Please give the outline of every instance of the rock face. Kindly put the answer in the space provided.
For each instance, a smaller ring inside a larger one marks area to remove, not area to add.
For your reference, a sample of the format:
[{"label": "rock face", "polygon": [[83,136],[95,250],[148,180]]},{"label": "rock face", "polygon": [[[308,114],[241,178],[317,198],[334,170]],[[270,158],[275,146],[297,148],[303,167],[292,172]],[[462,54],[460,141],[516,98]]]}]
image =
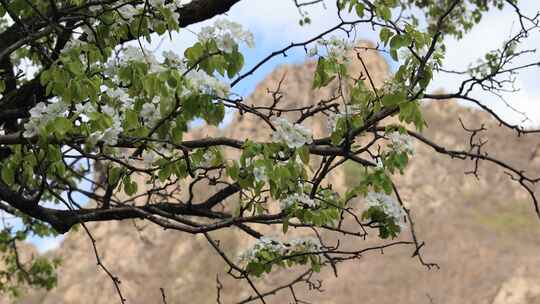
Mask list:
[{"label": "rock face", "polygon": [[[412,209],[419,237],[426,242],[423,252],[425,259],[440,264],[441,270],[428,270],[411,257],[410,247],[385,250],[384,255],[373,253],[351,262],[338,265],[338,279],[329,271],[323,271],[318,278],[324,280],[322,294],[299,289],[297,296],[314,303],[451,303],[521,304],[540,303],[540,256],[540,222],[535,216],[528,197],[499,169],[483,162],[479,166],[479,178],[464,173],[474,168],[474,163],[452,159],[435,153],[429,147],[416,143],[416,156],[403,176],[396,176],[403,197]],[[163,289],[168,303],[216,303],[216,273],[223,286],[222,303],[230,303],[249,294],[249,287],[229,279],[225,273],[225,266],[203,238],[160,229],[139,220],[88,225],[96,241],[103,263],[122,280],[121,288],[129,303],[160,303]],[[426,105],[424,110],[429,126],[424,135],[450,148],[467,148],[468,137],[456,118],[461,118],[465,126],[473,128],[485,123],[489,130],[480,136],[488,140],[485,151],[533,174],[540,175],[540,157],[529,154],[539,142],[533,137],[517,137],[509,131],[499,127],[484,113],[461,107],[449,100]],[[118,299],[110,279],[98,269],[89,239],[82,230],[70,233],[59,249],[52,253],[64,258],[59,273],[59,287],[50,292],[36,291],[16,303],[41,304],[66,303],[116,303]],[[279,68],[264,80],[246,103],[262,105],[272,103],[271,91],[276,89],[280,80],[284,77],[281,104],[291,108],[313,104],[329,96],[330,90],[312,91],[311,85],[315,62]],[[194,138],[209,135],[222,135],[242,139],[267,139],[269,131],[259,129],[257,118],[237,116],[226,130],[200,129],[190,135]],[[382,58],[373,53],[366,53],[364,59],[377,86],[388,76],[388,66]],[[215,234],[231,255],[245,247],[247,241],[231,230]],[[339,171],[330,181],[342,189],[355,178]],[[271,299],[268,303],[290,303],[290,294],[284,292]],[[326,126],[322,121],[308,121],[317,134],[322,134]],[[362,70],[355,61],[355,73],[358,77]],[[277,280],[282,273],[267,280]],[[272,282],[256,282],[265,285]]]},{"label": "rock face", "polygon": [[504,283],[501,287],[494,300],[493,304],[509,304],[532,303],[540,303],[540,282],[538,281],[538,277],[528,276],[523,273],[527,271],[523,268],[518,271],[516,275]]}]

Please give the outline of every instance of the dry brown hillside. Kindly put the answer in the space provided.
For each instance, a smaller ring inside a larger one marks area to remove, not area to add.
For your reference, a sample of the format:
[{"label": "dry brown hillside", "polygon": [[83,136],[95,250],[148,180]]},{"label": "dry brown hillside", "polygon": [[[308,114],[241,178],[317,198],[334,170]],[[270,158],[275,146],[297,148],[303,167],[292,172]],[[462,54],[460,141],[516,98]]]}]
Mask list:
[{"label": "dry brown hillside", "polygon": [[[463,173],[472,169],[473,163],[435,154],[431,148],[416,143],[417,155],[403,176],[397,177],[398,184],[416,219],[418,235],[426,242],[424,257],[440,265],[441,270],[428,270],[411,257],[410,248],[386,250],[383,255],[372,253],[338,267],[339,279],[325,271],[320,274],[325,292],[308,294],[304,291],[299,292],[299,296],[313,303],[361,303],[366,304],[425,303],[531,304],[540,302],[540,223],[535,216],[527,195],[511,181],[503,171],[490,165],[481,163],[478,178]],[[161,303],[160,287],[165,291],[168,303],[186,303],[203,304],[216,302],[216,272],[224,284],[223,303],[229,303],[248,294],[248,287],[226,278],[224,265],[202,238],[171,231],[166,231],[138,221],[89,224],[105,263],[122,281],[121,287],[130,304]],[[468,138],[457,119],[461,118],[467,127],[478,127],[484,121],[489,130],[480,135],[487,140],[486,151],[536,175],[540,175],[540,155],[530,155],[540,141],[534,136],[519,137],[491,121],[485,113],[461,107],[450,100],[424,106],[429,127],[424,135],[452,148],[467,148]],[[70,232],[60,248],[51,254],[62,256],[63,263],[59,271],[59,286],[50,293],[36,292],[17,302],[30,304],[87,303],[105,304],[119,302],[108,276],[97,268],[89,240],[83,231]],[[263,81],[247,102],[261,104],[270,102],[269,90],[275,89],[284,76],[282,105],[295,106],[310,104],[324,98],[329,91],[311,91],[311,82],[315,63],[308,62],[302,65],[284,66],[276,70]],[[236,117],[228,128],[222,131],[205,129],[197,130],[191,137],[220,134],[237,138],[263,139],[269,132],[259,129],[257,119]],[[388,74],[388,67],[382,58],[373,54],[368,56],[367,64],[379,85]],[[233,255],[246,245],[232,230],[215,234]],[[333,182],[342,189],[355,178],[342,172],[333,177]],[[290,303],[290,294],[284,293],[270,299],[269,303]],[[312,120],[312,128],[319,130],[326,128],[322,122]]]}]

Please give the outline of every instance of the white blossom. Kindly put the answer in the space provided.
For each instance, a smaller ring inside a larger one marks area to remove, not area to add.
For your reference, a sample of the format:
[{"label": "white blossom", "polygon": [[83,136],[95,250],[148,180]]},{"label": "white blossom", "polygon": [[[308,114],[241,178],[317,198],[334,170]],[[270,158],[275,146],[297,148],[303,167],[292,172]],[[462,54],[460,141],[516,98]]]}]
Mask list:
[{"label": "white blossom", "polygon": [[31,118],[37,118],[41,117],[45,112],[46,114],[47,106],[42,102],[38,102],[32,109],[31,108],[29,112],[31,116]]},{"label": "white blossom", "polygon": [[264,236],[259,238],[255,244],[250,248],[242,253],[239,257],[239,262],[248,262],[252,261],[256,259],[259,252],[263,250],[267,250],[278,253],[284,255],[287,249],[282,242],[273,238]]},{"label": "white blossom", "polygon": [[353,45],[349,42],[343,39],[335,37],[333,37],[329,39],[322,39],[318,41],[319,45],[326,47],[329,56],[334,58],[338,60],[339,62],[344,63],[350,63],[350,58],[348,55],[349,51],[353,48]]},{"label": "white blossom", "polygon": [[319,239],[311,237],[305,237],[307,238],[295,239],[289,242],[290,246],[291,246],[293,251],[300,251],[315,252],[320,251],[322,246],[321,245]]},{"label": "white blossom", "polygon": [[361,113],[361,111],[358,105],[347,105],[345,109],[345,113],[338,113],[330,112],[327,117],[327,128],[329,133],[333,133],[336,129],[338,121],[346,117],[351,117],[355,115],[357,115]]},{"label": "white blossom", "polygon": [[91,102],[87,102],[83,104],[79,103],[75,105],[75,113],[79,115],[83,122],[88,122],[89,120],[88,115],[91,113],[97,112],[94,106]]},{"label": "white blossom", "polygon": [[131,46],[127,46],[123,51],[123,56],[122,60],[126,62],[133,61],[144,61],[144,55],[140,48],[139,47]]},{"label": "white blossom", "polygon": [[[149,73],[157,73],[167,70],[156,58],[149,50],[141,50],[141,48],[132,46],[128,46],[123,51],[123,55],[120,61],[111,60],[107,63],[106,74],[111,77],[114,77],[118,65],[124,65],[130,62],[143,62],[149,65]],[[203,93],[220,97],[225,98],[229,95],[230,85],[221,81],[218,79],[209,75],[203,71],[199,70],[192,70],[185,76],[189,80],[192,93]],[[186,71],[185,65],[182,61],[179,56],[172,52],[164,52],[163,55],[167,63],[171,66],[175,67],[178,71],[182,73]],[[184,94],[188,94],[190,90],[184,90]]]},{"label": "white blossom", "polygon": [[107,96],[108,96],[113,99],[120,99],[120,100],[124,99],[129,98],[129,96],[124,89],[120,88],[110,89],[109,87],[106,92]]},{"label": "white blossom", "polygon": [[159,121],[161,118],[160,113],[158,109],[158,106],[154,102],[150,103],[145,103],[142,107],[141,111],[140,112],[140,117],[142,117],[144,122],[147,126],[151,128],[155,126]]},{"label": "white blossom", "polygon": [[292,206],[297,203],[299,203],[305,206],[312,208],[316,208],[319,204],[314,200],[304,193],[295,193],[288,196],[284,199],[280,201],[280,206],[281,210],[285,210],[291,206]]},{"label": "white blossom", "polygon": [[149,67],[149,73],[158,73],[164,71],[165,69],[157,60],[150,50],[142,49],[139,47],[131,46],[127,46],[123,51],[123,55],[124,55],[119,64],[124,65],[122,64],[128,63],[133,61],[146,63]]},{"label": "white blossom", "polygon": [[25,127],[25,131],[23,132],[23,136],[28,138],[37,135],[39,132],[40,131],[39,124],[35,123],[27,123],[23,126]]},{"label": "white blossom", "polygon": [[383,170],[384,168],[384,164],[381,158],[379,157],[378,156],[375,160],[376,162],[376,166],[377,170]]},{"label": "white blossom", "polygon": [[309,57],[313,57],[319,54],[318,48],[316,44],[315,46],[311,47],[308,51],[308,55]]},{"label": "white blossom", "polygon": [[174,66],[178,66],[182,65],[182,61],[180,57],[174,52],[170,51],[164,51],[163,54],[163,56],[169,63],[170,64]]},{"label": "white blossom", "polygon": [[88,43],[89,42],[95,42],[95,31],[92,24],[86,24],[82,26],[81,27],[81,28],[84,34],[86,35]]},{"label": "white blossom", "polygon": [[393,150],[398,153],[405,153],[414,154],[414,147],[412,142],[412,138],[408,135],[407,134],[403,134],[397,131],[391,132],[393,133],[388,134],[388,136],[390,140],[390,144]]},{"label": "white blossom", "polygon": [[206,168],[211,167],[214,160],[214,153],[211,152],[213,151],[208,150],[203,154],[203,158],[201,164],[202,167]]},{"label": "white blossom", "polygon": [[97,5],[90,5],[89,7],[89,11],[95,14],[101,12],[103,8],[103,6],[99,4]]},{"label": "white blossom", "polygon": [[152,150],[145,150],[142,155],[143,161],[143,162],[147,168],[152,166],[154,161],[155,161],[156,155],[156,153]]},{"label": "white blossom", "polygon": [[30,111],[29,109],[30,116],[29,121],[24,125],[25,131],[23,132],[23,136],[28,137],[32,137],[38,134],[40,129],[44,127],[53,120],[58,117],[64,117],[68,114],[68,110],[69,106],[62,101],[57,101],[47,105],[42,102],[37,103]]},{"label": "white blossom", "polygon": [[275,238],[263,236],[257,240],[257,242],[250,248],[240,254],[238,259],[240,263],[247,263],[259,260],[258,253],[265,250],[284,256],[293,254],[297,252],[309,252],[316,253],[321,250],[322,247],[318,239],[312,238],[311,237],[292,240],[288,242],[283,242]]},{"label": "white blossom", "polygon": [[263,166],[255,166],[253,173],[256,182],[263,182],[267,180],[268,178],[266,174],[266,168]]},{"label": "white blossom", "polygon": [[103,131],[97,131],[92,133],[89,138],[89,142],[92,144],[96,144],[97,142],[101,141],[108,145],[113,146],[117,144],[119,135],[123,130],[120,119],[113,119],[113,125]]},{"label": "white blossom", "polygon": [[117,144],[118,138],[123,129],[122,128],[120,120],[114,120],[112,126],[108,128],[104,131],[101,139],[105,142],[104,143],[112,146]]},{"label": "white blossom", "polygon": [[173,7],[173,4],[170,4],[166,6],[171,12],[171,18],[177,22],[175,23],[178,23],[180,19],[180,15],[175,9],[175,7]]},{"label": "white blossom", "polygon": [[205,41],[214,40],[220,50],[230,53],[239,42],[243,42],[250,47],[254,47],[254,41],[252,33],[243,30],[241,24],[224,19],[220,19],[215,22],[213,26],[206,26],[202,28],[198,35],[200,41]]},{"label": "white blossom", "polygon": [[404,217],[405,219],[406,214],[400,204],[392,197],[384,193],[378,192],[368,192],[365,198],[367,207],[377,207],[381,208],[384,213],[390,217],[392,217],[394,220],[402,229],[405,228]]},{"label": "white blossom", "polygon": [[117,21],[120,24],[128,24],[132,22],[136,16],[141,14],[142,12],[143,6],[140,5],[135,7],[135,6],[128,4],[118,7],[117,11],[121,16],[121,18],[118,18]]},{"label": "white blossom", "polygon": [[121,88],[117,88],[113,89],[108,88],[105,92],[107,96],[108,96],[112,99],[120,101],[122,104],[123,108],[127,108],[131,109],[133,105],[133,100],[128,94],[125,89]]},{"label": "white blossom", "polygon": [[165,0],[149,0],[149,2],[148,2],[151,6],[156,7],[161,6],[165,4]]},{"label": "white blossom", "polygon": [[229,95],[230,87],[229,85],[218,80],[217,78],[209,76],[208,74],[202,71],[196,70],[197,71],[192,71],[187,75],[194,89],[206,94],[215,95],[219,97],[226,97]]},{"label": "white blossom", "polygon": [[306,144],[311,144],[313,140],[312,139],[312,132],[304,126],[297,124],[293,124],[289,122],[286,118],[282,117],[278,117],[271,120],[274,125],[276,129],[273,133],[272,136],[273,141],[280,142],[285,144],[291,148],[298,148],[303,146]]},{"label": "white blossom", "polygon": [[108,105],[104,105],[102,106],[101,107],[102,113],[109,115],[109,116],[114,118],[115,117],[117,113],[116,110],[112,107]]}]

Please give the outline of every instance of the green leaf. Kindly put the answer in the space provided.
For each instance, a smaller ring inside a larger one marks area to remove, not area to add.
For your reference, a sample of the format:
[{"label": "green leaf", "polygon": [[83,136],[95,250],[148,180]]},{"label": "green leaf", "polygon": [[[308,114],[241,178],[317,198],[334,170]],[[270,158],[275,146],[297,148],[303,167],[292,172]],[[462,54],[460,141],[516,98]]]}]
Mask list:
[{"label": "green leaf", "polygon": [[54,126],[55,134],[61,138],[65,136],[73,127],[73,126],[72,122],[68,119],[63,117],[59,117],[54,120]]},{"label": "green leaf", "polygon": [[317,273],[321,271],[321,265],[318,263],[312,263],[311,265],[311,269],[315,272]]},{"label": "green leaf", "polygon": [[123,171],[123,168],[121,167],[113,167],[108,170],[108,183],[109,185],[113,185],[117,184]]},{"label": "green leaf", "polygon": [[309,164],[310,156],[309,147],[305,145],[298,149],[297,150],[297,151],[302,161],[305,165],[307,165]]},{"label": "green leaf", "polygon": [[386,21],[390,21],[390,20],[392,16],[391,11],[389,7],[385,5],[378,5],[376,8],[376,12],[380,17]]},{"label": "green leaf", "polygon": [[131,109],[127,109],[129,110],[126,110],[125,115],[126,119],[125,120],[125,125],[126,129],[134,129],[139,127],[138,113],[135,111]]},{"label": "green leaf", "polygon": [[244,58],[243,56],[240,52],[236,51],[230,54],[227,54],[225,58],[228,60],[227,73],[228,77],[231,78],[233,77],[243,68],[244,64]]},{"label": "green leaf", "polygon": [[125,176],[123,180],[124,190],[125,193],[130,196],[134,195],[137,191],[138,190],[138,186],[136,182],[132,181],[130,176],[128,175],[129,176]]},{"label": "green leaf", "polygon": [[14,179],[15,173],[11,163],[9,163],[2,166],[1,175],[3,182],[9,186],[13,185],[14,183]]},{"label": "green leaf", "polygon": [[395,92],[397,93],[388,94],[382,97],[382,101],[383,105],[388,106],[388,107],[395,106],[404,101],[406,101],[405,96],[405,94],[401,92]]},{"label": "green leaf", "polygon": [[313,87],[314,88],[319,88],[327,86],[335,77],[335,75],[331,76],[329,74],[330,68],[331,70],[330,62],[326,59],[324,57],[320,57],[318,61],[318,63],[316,71],[314,76]]},{"label": "green leaf", "polygon": [[284,234],[287,233],[289,226],[289,221],[287,217],[283,222],[282,229],[282,230]]},{"label": "green leaf", "polygon": [[189,65],[193,65],[202,57],[204,53],[204,49],[201,43],[199,42],[198,42],[189,48],[184,52],[184,55],[188,61]]},{"label": "green leaf", "polygon": [[407,40],[403,37],[399,35],[394,35],[390,41],[390,47],[393,49],[399,49],[405,46],[407,46]]},{"label": "green leaf", "polygon": [[357,17],[362,17],[364,16],[364,12],[365,8],[364,4],[360,3],[357,3],[355,7],[356,13],[359,16]]},{"label": "green leaf", "polygon": [[84,73],[84,69],[82,63],[78,60],[71,60],[66,63],[64,63],[70,72],[74,74],[76,76],[82,76]]},{"label": "green leaf", "polygon": [[391,49],[390,52],[391,57],[394,61],[398,61],[398,54],[396,49]]},{"label": "green leaf", "polygon": [[382,28],[379,34],[379,35],[382,42],[384,42],[385,45],[387,45],[390,38],[394,35],[392,31],[391,30],[387,28]]},{"label": "green leaf", "polygon": [[162,182],[166,180],[170,177],[173,172],[173,167],[171,163],[168,163],[164,165],[160,171],[159,169],[158,176],[159,178]]}]

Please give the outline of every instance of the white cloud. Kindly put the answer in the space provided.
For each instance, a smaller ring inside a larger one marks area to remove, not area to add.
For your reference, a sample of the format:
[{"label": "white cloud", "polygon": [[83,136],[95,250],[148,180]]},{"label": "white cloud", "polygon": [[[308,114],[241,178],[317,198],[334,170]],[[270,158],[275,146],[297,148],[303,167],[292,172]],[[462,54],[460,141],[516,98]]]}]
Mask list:
[{"label": "white cloud", "polygon": [[255,33],[260,42],[266,45],[283,45],[284,42],[299,41],[312,37],[331,27],[336,25],[339,21],[337,18],[335,6],[333,3],[327,6],[320,4],[314,5],[307,8],[309,16],[312,20],[312,24],[301,27],[298,23],[301,17],[292,0],[275,0],[273,1],[259,1],[257,5],[252,1],[242,1],[231,10],[230,18],[243,24]]}]

